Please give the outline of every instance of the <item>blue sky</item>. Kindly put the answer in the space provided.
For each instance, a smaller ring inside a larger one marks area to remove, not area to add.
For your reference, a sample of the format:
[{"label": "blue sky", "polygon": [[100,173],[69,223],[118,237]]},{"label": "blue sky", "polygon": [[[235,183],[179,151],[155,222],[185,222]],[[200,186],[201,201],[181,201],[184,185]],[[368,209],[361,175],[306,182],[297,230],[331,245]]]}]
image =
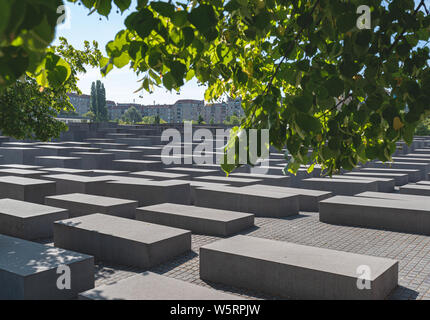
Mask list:
[{"label": "blue sky", "polygon": [[[126,67],[119,69],[114,69],[103,79],[98,69],[92,69],[88,68],[87,73],[80,75],[80,80],[78,84],[83,93],[89,94],[92,82],[101,79],[105,86],[108,100],[113,100],[117,102],[132,102],[144,104],[155,104],[173,103],[179,99],[203,99],[204,91],[204,87],[198,86],[196,81],[193,80],[185,84],[179,95],[175,92],[170,92],[162,88],[158,89],[152,94],[143,91],[139,93],[134,93],[139,87],[138,78],[135,73]],[[98,41],[101,51],[106,55],[105,48],[106,43],[114,39],[117,32],[124,28],[124,20],[133,10],[125,11],[122,15],[113,10],[108,20],[95,13],[89,16],[88,15],[89,10],[82,6],[68,2],[66,2],[66,7],[67,17],[64,25],[57,28],[57,38],[53,44],[57,44],[60,36],[65,37],[76,49],[82,49],[84,40],[92,41],[94,40]]]}]

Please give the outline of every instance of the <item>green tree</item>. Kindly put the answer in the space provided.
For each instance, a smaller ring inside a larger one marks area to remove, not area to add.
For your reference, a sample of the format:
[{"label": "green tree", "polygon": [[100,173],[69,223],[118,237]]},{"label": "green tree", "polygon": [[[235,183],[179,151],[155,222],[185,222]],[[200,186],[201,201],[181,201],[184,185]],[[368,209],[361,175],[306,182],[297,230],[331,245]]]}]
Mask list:
[{"label": "green tree", "polygon": [[124,113],[121,119],[123,121],[126,123],[135,124],[142,121],[142,116],[140,112],[134,107],[129,107]]},{"label": "green tree", "polygon": [[66,81],[59,87],[41,87],[37,82],[37,80],[29,76],[23,76],[8,86],[0,89],[0,128],[3,134],[14,137],[18,139],[35,139],[44,141],[58,137],[61,132],[67,130],[67,126],[55,118],[59,115],[75,115],[75,111],[66,93],[74,92],[81,93],[77,85],[78,73],[86,73],[85,66],[99,67],[99,61],[101,54],[95,41],[92,45],[85,41],[83,50],[77,50],[67,43],[67,39],[61,38],[59,46],[51,47],[49,50],[68,64],[70,68],[70,73]]},{"label": "green tree", "polygon": [[204,119],[203,119],[202,115],[199,114],[198,120],[197,123],[199,124],[203,124],[204,123]]},{"label": "green tree", "polygon": [[160,124],[161,120],[159,115],[157,113],[156,117],[155,115],[154,124]]},{"label": "green tree", "polygon": [[89,110],[91,111],[86,112],[88,113],[83,114],[83,117],[90,119],[92,121],[93,121],[97,118],[96,117],[93,111]]},{"label": "green tree", "polygon": [[209,122],[210,125],[214,125],[214,121],[213,117],[212,117]]},{"label": "green tree", "polygon": [[103,84],[100,80],[96,80],[98,81],[92,83],[91,90],[90,107],[91,111],[95,114],[95,120],[96,122],[100,122],[107,121],[108,119],[108,113],[106,103],[106,94],[105,89]]}]

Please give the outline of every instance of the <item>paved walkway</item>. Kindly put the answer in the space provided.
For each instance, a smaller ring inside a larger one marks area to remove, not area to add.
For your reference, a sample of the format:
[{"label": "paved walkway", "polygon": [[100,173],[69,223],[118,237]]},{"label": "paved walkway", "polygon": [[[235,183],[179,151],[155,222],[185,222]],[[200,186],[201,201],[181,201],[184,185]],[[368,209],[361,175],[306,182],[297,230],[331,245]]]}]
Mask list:
[{"label": "paved walkway", "polygon": [[[394,259],[399,261],[399,287],[391,294],[390,299],[430,299],[430,237],[426,236],[360,228],[337,226],[321,223],[318,218],[318,213],[304,213],[297,216],[282,219],[264,218],[256,218],[256,227],[241,233],[251,236],[291,242],[307,245],[382,257]],[[220,238],[200,235],[192,235],[192,251],[174,260],[151,269],[153,272],[181,280],[243,296],[252,299],[277,299],[262,293],[205,282],[199,278],[199,248]],[[146,270],[136,268],[111,265],[100,263],[96,267],[96,286],[117,281]]]}]

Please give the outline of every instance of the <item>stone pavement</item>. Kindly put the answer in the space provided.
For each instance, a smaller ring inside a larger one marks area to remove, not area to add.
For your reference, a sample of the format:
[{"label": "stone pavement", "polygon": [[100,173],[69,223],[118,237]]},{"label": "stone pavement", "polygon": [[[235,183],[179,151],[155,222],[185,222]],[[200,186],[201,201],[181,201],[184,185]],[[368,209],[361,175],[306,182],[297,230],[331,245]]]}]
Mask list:
[{"label": "stone pavement", "polygon": [[[306,245],[356,253],[394,259],[399,261],[399,286],[391,295],[389,299],[404,300],[410,299],[415,300],[430,300],[430,237],[426,236],[370,229],[330,225],[319,222],[318,213],[312,213],[306,212],[296,216],[283,218],[255,218],[255,227],[240,234],[282,241],[286,241]],[[170,277],[234,294],[251,299],[277,299],[279,298],[239,288],[203,282],[199,276],[199,258],[198,253],[200,247],[220,239],[221,238],[192,234],[192,252],[150,269],[153,272]],[[109,284],[146,270],[133,267],[105,264],[101,262],[96,265],[96,287],[105,284]],[[48,243],[49,239],[42,242]]]}]

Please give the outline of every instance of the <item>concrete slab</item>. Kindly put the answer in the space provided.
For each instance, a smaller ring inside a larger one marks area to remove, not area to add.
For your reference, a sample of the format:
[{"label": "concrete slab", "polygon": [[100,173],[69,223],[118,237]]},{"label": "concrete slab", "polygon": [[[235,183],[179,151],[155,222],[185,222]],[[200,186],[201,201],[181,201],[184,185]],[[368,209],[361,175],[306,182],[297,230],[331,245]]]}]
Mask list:
[{"label": "concrete slab", "polygon": [[71,218],[96,213],[101,213],[121,217],[135,219],[135,211],[138,205],[137,201],[127,200],[109,197],[77,193],[72,193],[68,194],[46,197],[45,199],[45,203],[50,206],[67,209]]},{"label": "concrete slab", "polygon": [[172,179],[179,179],[188,180],[190,179],[190,175],[186,174],[170,173],[171,172],[159,171],[137,171],[139,172],[134,172],[130,173],[130,176],[132,176],[154,180],[158,181],[162,181]]},{"label": "concrete slab", "polygon": [[16,164],[6,164],[0,165],[0,168],[11,168],[18,169],[33,170],[42,169],[43,167],[44,166],[26,165],[18,164],[14,163]]},{"label": "concrete slab", "polygon": [[396,187],[397,186],[399,186],[407,184],[409,182],[409,178],[408,174],[392,173],[382,173],[362,172],[358,171],[360,172],[348,172],[342,175],[344,176],[365,177],[372,177],[381,178],[394,179]]},{"label": "concrete slab", "polygon": [[150,272],[144,272],[144,273],[133,276],[127,278],[108,285],[103,285],[91,290],[84,292],[79,295],[79,300],[241,300],[239,296],[232,295],[219,291],[201,286],[182,281]]},{"label": "concrete slab", "polygon": [[408,201],[402,201],[387,199],[360,197],[337,196],[320,202],[320,221],[331,224],[380,229],[400,232],[430,235],[430,208],[423,203]]},{"label": "concrete slab", "polygon": [[96,260],[115,263],[122,265],[133,266],[148,268],[169,260],[191,250],[191,231],[157,225],[135,220],[100,214],[93,214],[76,218],[55,222],[54,227],[54,240],[55,246],[93,255]]},{"label": "concrete slab", "polygon": [[195,177],[210,175],[218,174],[219,170],[208,169],[198,168],[192,168],[176,167],[172,167],[170,168],[165,168],[165,172],[170,172],[182,174],[187,174],[194,178]]},{"label": "concrete slab", "polygon": [[231,176],[227,177],[218,175],[210,175],[206,176],[202,176],[196,177],[194,179],[198,181],[208,182],[219,183],[228,185],[236,187],[240,187],[247,186],[255,184],[262,183],[262,179],[255,179],[239,177],[235,177]]},{"label": "concrete slab", "polygon": [[339,175],[334,175],[330,178],[333,179],[348,179],[356,181],[364,180],[367,181],[376,181],[377,185],[377,191],[380,192],[394,192],[395,188],[395,183],[394,179],[375,177],[366,177],[362,176],[358,177],[357,176]]},{"label": "concrete slab", "polygon": [[5,169],[0,169],[0,176],[14,176],[39,179],[43,174],[46,174],[46,172],[35,170],[22,169],[8,168],[3,168]]},{"label": "concrete slab", "polygon": [[286,187],[290,186],[290,181],[291,177],[287,176],[275,175],[263,174],[241,173],[236,173],[234,172],[229,175],[232,177],[236,177],[254,179],[258,179],[262,181],[259,184],[275,186]]},{"label": "concrete slab", "polygon": [[61,208],[43,205],[5,198],[6,199],[0,199],[0,234],[2,234],[28,240],[48,238],[52,237],[53,233],[53,222],[55,221],[70,218],[67,210]]},{"label": "concrete slab", "polygon": [[136,219],[142,221],[184,229],[192,231],[193,233],[226,237],[254,226],[254,215],[246,213],[208,208],[166,203],[156,205],[143,207],[136,209]]},{"label": "concrete slab", "polygon": [[327,191],[332,192],[337,195],[352,195],[366,191],[378,191],[378,185],[376,181],[358,180],[339,179],[321,178],[308,178],[310,179],[305,179],[300,182],[300,186],[303,188],[310,189]]},{"label": "concrete slab", "polygon": [[76,157],[54,156],[41,156],[35,158],[35,164],[48,167],[52,167],[73,168],[78,169],[82,167],[82,161],[80,157]]},{"label": "concrete slab", "polygon": [[[398,284],[398,262],[394,260],[314,247],[279,241],[245,236],[235,236],[235,237],[214,242],[200,248],[200,276],[203,280],[265,292],[269,294],[286,298],[307,299],[385,299]],[[358,278],[362,275],[363,265],[370,269],[371,273],[365,276],[365,280],[370,281],[370,289],[360,290],[357,283],[365,281]]]},{"label": "concrete slab", "polygon": [[[12,237],[0,235],[0,284],[0,299],[19,300],[70,299],[76,297],[78,293],[88,290],[94,287],[94,261],[92,257],[87,255],[57,248]],[[58,279],[64,271],[57,274],[58,267],[66,265],[70,268],[71,282],[70,289],[58,290],[57,283]]]},{"label": "concrete slab", "polygon": [[56,191],[56,186],[55,182],[45,180],[21,177],[13,176],[4,176],[0,178],[0,198],[8,198],[25,201],[43,204],[45,196],[55,195]]},{"label": "concrete slab", "polygon": [[300,211],[314,212],[318,212],[319,208],[319,201],[320,201],[331,197],[335,195],[331,192],[317,190],[297,188],[284,187],[270,186],[258,184],[249,186],[243,188],[247,189],[251,188],[256,191],[263,190],[267,192],[289,195],[297,195],[299,198],[299,207]]},{"label": "concrete slab", "polygon": [[157,204],[167,202],[190,205],[190,186],[188,182],[177,180],[156,181],[140,178],[136,178],[118,177],[117,180],[108,182],[105,189],[104,196],[117,197],[125,199],[135,200],[139,202],[139,206],[143,206]]},{"label": "concrete slab", "polygon": [[[365,165],[368,167],[378,168],[382,168],[405,169],[410,169],[419,170],[421,173],[420,180],[425,180],[428,173],[429,173],[430,169],[430,164],[425,163],[403,162],[393,162],[389,163],[377,162],[370,162]],[[411,181],[414,182],[416,181]]]},{"label": "concrete slab", "polygon": [[113,169],[117,170],[130,171],[135,171],[156,170],[160,170],[162,167],[162,163],[159,161],[144,160],[128,159],[124,159],[120,160],[114,160],[113,163]]},{"label": "concrete slab", "polygon": [[41,156],[46,155],[45,151],[41,149],[32,147],[0,147],[0,154],[3,158],[4,163],[12,164],[13,163],[21,164],[25,164],[29,165],[34,164],[34,160],[36,156]]},{"label": "concrete slab", "polygon": [[115,159],[115,160],[128,159],[142,159],[143,155],[143,153],[142,152],[137,150],[123,149],[105,149],[105,152],[111,153],[114,155]]},{"label": "concrete slab", "polygon": [[257,216],[268,217],[284,217],[298,214],[299,208],[299,196],[295,195],[274,193],[269,191],[232,187],[217,187],[213,188],[207,187],[195,188],[195,197],[194,204],[198,206],[218,209],[252,213]]},{"label": "concrete slab", "polygon": [[71,155],[77,157],[81,158],[81,168],[86,170],[99,169],[112,169],[112,163],[116,157],[112,153],[100,152],[72,152]]},{"label": "concrete slab", "polygon": [[430,196],[430,180],[428,185],[423,182],[418,182],[418,184],[410,184],[403,186],[401,186],[399,190],[401,194],[407,194],[425,196]]},{"label": "concrete slab", "polygon": [[112,180],[112,177],[90,177],[82,175],[68,174],[54,174],[42,176],[47,180],[55,181],[57,187],[56,194],[58,195],[72,193],[84,193],[89,194],[104,195],[104,190],[107,182]]},{"label": "concrete slab", "polygon": [[367,172],[374,173],[387,173],[404,174],[408,174],[409,178],[409,182],[416,182],[420,180],[422,180],[422,175],[420,171],[421,170],[413,169],[404,169],[384,168],[360,168],[359,172],[364,172],[369,173]]}]

